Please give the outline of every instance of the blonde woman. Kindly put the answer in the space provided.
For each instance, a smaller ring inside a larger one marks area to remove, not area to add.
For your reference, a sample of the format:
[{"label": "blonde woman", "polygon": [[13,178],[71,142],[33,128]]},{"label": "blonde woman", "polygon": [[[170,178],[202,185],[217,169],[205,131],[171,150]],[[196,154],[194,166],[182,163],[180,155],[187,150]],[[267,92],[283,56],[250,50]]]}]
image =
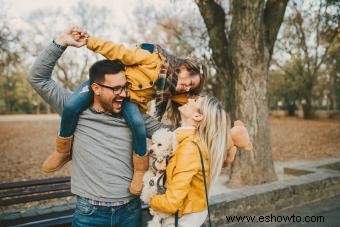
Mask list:
[{"label": "blonde woman", "polygon": [[[214,96],[201,96],[187,101],[189,102],[179,108],[182,126],[175,131],[176,139],[178,144],[173,155],[170,160],[166,170],[167,188],[165,194],[154,196],[150,202],[150,207],[155,211],[175,214],[178,210],[178,225],[187,227],[192,226],[200,226],[205,220],[208,215],[203,174],[199,149],[200,148],[204,162],[206,182],[208,190],[218,177],[221,170],[227,145],[227,137],[229,125],[226,113],[221,104]],[[172,216],[172,224],[175,222]]]}]

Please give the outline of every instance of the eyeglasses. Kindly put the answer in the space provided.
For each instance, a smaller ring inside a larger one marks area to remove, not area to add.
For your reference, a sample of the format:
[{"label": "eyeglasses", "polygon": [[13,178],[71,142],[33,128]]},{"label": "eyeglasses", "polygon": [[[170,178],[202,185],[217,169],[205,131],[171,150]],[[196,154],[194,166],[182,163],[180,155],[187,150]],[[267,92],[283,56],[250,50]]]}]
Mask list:
[{"label": "eyeglasses", "polygon": [[126,93],[127,89],[127,85],[121,86],[117,86],[113,87],[98,83],[95,83],[102,87],[108,88],[108,89],[112,90],[112,91],[114,95],[118,95],[122,93],[123,89]]}]

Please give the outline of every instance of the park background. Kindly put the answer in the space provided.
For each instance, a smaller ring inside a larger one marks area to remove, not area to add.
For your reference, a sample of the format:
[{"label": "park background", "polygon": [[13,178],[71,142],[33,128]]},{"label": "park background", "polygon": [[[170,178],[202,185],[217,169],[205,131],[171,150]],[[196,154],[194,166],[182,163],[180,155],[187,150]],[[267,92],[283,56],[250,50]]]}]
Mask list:
[{"label": "park background", "polygon": [[[41,163],[54,150],[54,139],[58,132],[60,119],[44,100],[32,89],[27,81],[28,72],[34,60],[45,47],[50,44],[58,33],[73,25],[84,27],[90,34],[106,40],[123,43],[131,47],[140,42],[158,43],[176,55],[197,57],[207,64],[209,76],[205,90],[219,98],[223,103],[233,119],[240,119],[244,121],[254,143],[254,156],[244,151],[238,152],[235,162],[225,171],[231,176],[226,184],[231,187],[238,187],[261,184],[276,181],[278,177],[274,167],[274,162],[320,160],[340,157],[340,74],[339,70],[340,48],[339,19],[340,5],[338,1],[327,0],[313,1],[309,0],[271,1],[205,1],[201,0],[145,1],[130,0],[118,1],[49,1],[37,0],[29,3],[22,0],[6,1],[2,0],[0,12],[0,152],[2,163],[0,167],[0,182],[70,175],[70,164],[60,171],[49,175],[43,174],[40,170]],[[88,69],[94,62],[102,57],[83,48],[79,49],[69,47],[58,62],[52,77],[68,89],[72,90],[88,77]]]}]

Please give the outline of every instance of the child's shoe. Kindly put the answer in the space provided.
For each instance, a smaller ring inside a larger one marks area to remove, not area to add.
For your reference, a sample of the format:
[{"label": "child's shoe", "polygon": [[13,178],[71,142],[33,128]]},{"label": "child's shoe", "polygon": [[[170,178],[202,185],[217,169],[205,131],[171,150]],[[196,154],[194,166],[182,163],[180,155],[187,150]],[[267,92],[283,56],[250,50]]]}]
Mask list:
[{"label": "child's shoe", "polygon": [[148,170],[149,166],[149,157],[148,155],[142,156],[138,156],[137,154],[133,153],[133,165],[134,171],[132,181],[131,181],[129,189],[132,194],[136,195],[140,195],[142,190],[143,183],[143,179],[144,173]]},{"label": "child's shoe", "polygon": [[64,166],[67,162],[71,160],[72,156],[71,151],[72,149],[73,135],[69,137],[63,137],[57,136],[56,141],[56,148],[55,152],[50,155],[44,162],[41,168],[43,172],[48,173],[54,172],[58,170]]}]

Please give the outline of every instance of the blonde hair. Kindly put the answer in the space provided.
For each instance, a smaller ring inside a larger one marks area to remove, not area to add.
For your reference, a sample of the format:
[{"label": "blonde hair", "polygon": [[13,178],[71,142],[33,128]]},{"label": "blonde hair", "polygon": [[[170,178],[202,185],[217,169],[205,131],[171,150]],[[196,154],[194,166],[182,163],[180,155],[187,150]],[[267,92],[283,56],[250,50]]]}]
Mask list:
[{"label": "blonde hair", "polygon": [[227,148],[227,141],[230,123],[226,113],[221,103],[214,97],[209,95],[203,97],[202,106],[201,104],[200,112],[203,116],[203,118],[199,124],[197,130],[197,135],[205,147],[208,155],[210,170],[209,176],[210,184],[209,188],[217,179],[220,174],[225,156],[225,152]]}]

